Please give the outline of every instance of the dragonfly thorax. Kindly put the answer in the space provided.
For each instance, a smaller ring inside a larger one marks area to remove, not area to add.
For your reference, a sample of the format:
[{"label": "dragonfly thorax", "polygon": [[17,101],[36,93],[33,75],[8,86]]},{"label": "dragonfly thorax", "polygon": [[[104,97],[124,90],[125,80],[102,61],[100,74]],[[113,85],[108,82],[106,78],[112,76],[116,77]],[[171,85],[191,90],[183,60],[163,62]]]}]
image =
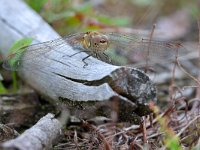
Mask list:
[{"label": "dragonfly thorax", "polygon": [[102,53],[108,48],[109,44],[109,40],[107,36],[98,32],[96,32],[92,31],[94,32],[89,32],[85,33],[84,37],[83,38],[83,42],[82,40],[83,46],[84,48],[91,51],[95,53]]}]

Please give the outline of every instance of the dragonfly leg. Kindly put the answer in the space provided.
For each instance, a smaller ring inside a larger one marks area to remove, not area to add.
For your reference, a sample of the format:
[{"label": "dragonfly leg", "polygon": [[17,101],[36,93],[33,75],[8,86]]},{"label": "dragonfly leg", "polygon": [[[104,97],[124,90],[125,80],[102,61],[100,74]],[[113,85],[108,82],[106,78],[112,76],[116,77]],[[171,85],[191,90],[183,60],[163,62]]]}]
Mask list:
[{"label": "dragonfly leg", "polygon": [[89,55],[85,57],[81,60],[85,63],[84,64],[83,68],[84,68],[89,64],[84,61],[92,55]]},{"label": "dragonfly leg", "polygon": [[94,54],[97,59],[101,60],[100,56],[96,53]]},{"label": "dragonfly leg", "polygon": [[85,52],[89,52],[87,51],[81,51],[77,52],[71,55],[68,56],[71,57],[72,57],[80,53]]},{"label": "dragonfly leg", "polygon": [[109,56],[104,53],[103,54],[109,62],[110,63],[112,63],[112,61]]}]

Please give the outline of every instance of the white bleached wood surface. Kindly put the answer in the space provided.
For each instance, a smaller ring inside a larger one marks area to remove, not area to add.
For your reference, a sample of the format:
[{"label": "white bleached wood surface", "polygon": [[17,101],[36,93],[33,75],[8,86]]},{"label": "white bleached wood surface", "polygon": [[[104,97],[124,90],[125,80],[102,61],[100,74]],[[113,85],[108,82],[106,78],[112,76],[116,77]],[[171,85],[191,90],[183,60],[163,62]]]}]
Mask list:
[{"label": "white bleached wood surface", "polygon": [[33,126],[15,139],[5,142],[1,145],[0,144],[0,148],[4,149],[5,150],[17,149],[20,150],[37,150],[48,149],[52,148],[52,143],[56,141],[60,135],[61,133],[61,126],[60,122],[56,119],[55,120],[54,115],[50,114],[48,114],[42,118]]}]

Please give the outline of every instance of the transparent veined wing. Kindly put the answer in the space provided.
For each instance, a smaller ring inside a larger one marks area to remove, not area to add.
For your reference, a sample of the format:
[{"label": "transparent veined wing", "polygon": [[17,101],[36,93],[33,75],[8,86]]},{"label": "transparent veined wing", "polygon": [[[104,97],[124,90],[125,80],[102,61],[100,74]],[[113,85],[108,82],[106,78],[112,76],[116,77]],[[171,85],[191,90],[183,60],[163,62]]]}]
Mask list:
[{"label": "transparent veined wing", "polygon": [[[142,38],[137,35],[131,36],[122,35],[115,33],[110,33],[106,35],[109,37],[111,45],[109,50],[108,51],[118,50],[126,56],[124,57],[130,57],[132,58],[128,59],[133,61],[128,63],[136,63],[135,66],[139,66],[144,65],[148,62],[149,65],[164,63],[168,63],[174,61],[178,55],[179,59],[183,56],[185,56],[191,52],[183,46],[180,42],[171,42],[159,41],[147,39]],[[114,58],[113,58],[111,59],[116,59]]]},{"label": "transparent veined wing", "polygon": [[[126,57],[130,57],[135,61],[136,59],[136,65],[145,65],[148,61],[148,64],[164,63],[174,61],[177,55],[177,51],[179,55],[184,56],[190,52],[179,43],[175,42],[167,42],[151,40],[142,38],[137,34],[129,36],[116,33],[102,33],[91,31],[92,32],[79,33],[70,35],[57,39],[50,41],[29,46],[23,48],[18,50],[18,52],[9,55],[3,64],[4,68],[11,70],[18,70],[23,67],[24,61],[31,63],[35,58],[42,57],[48,57],[47,53],[53,50],[55,51],[67,43],[71,46],[76,49],[80,49],[80,51],[86,51],[91,55],[103,61],[110,62],[109,59],[113,60],[116,59],[112,56],[116,56],[111,52],[119,50],[122,53],[126,54]],[[62,50],[58,52],[69,56],[67,50]],[[121,58],[118,57],[117,59],[119,62]],[[12,60],[15,60],[14,63],[13,65]]]},{"label": "transparent veined wing", "polygon": [[[75,47],[75,46],[79,47],[82,45],[78,44],[82,35],[81,33],[77,33],[79,34],[74,34],[63,37],[53,40],[41,43],[35,44],[28,46],[26,46],[22,48],[17,50],[16,52],[8,54],[8,56],[4,59],[3,63],[3,67],[6,69],[10,70],[17,71],[24,67],[23,65],[24,60],[26,62],[30,62],[39,57],[48,57],[48,54],[46,54],[52,50],[56,51],[55,50],[59,47],[59,48],[67,44],[67,43],[72,46]],[[59,51],[61,54],[62,52],[64,56],[66,53],[66,51],[61,52]]]}]

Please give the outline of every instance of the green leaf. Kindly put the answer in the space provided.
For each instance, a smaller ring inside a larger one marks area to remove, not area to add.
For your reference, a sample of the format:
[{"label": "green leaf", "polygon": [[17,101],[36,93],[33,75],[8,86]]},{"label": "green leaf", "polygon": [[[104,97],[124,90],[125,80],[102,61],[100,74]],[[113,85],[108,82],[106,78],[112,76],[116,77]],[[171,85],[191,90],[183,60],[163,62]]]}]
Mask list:
[{"label": "green leaf", "polygon": [[12,72],[12,82],[13,80],[12,84],[13,88],[13,92],[16,93],[18,88],[17,77],[17,76],[16,72]]},{"label": "green leaf", "polygon": [[26,46],[29,46],[32,42],[32,38],[24,38],[14,43],[12,47],[8,50],[9,53],[8,57],[10,57],[10,59],[8,59],[8,62],[11,67],[13,67],[17,64],[15,63],[19,63],[20,58],[21,58],[26,50]]},{"label": "green leaf", "polygon": [[7,93],[7,90],[4,86],[1,81],[3,80],[3,78],[1,74],[0,75],[0,94],[4,94]]},{"label": "green leaf", "polygon": [[16,52],[20,49],[24,47],[29,46],[32,42],[32,38],[25,38],[21,39],[15,42],[12,46],[8,51],[11,53]]},{"label": "green leaf", "polygon": [[129,24],[130,24],[130,19],[123,17],[124,18],[120,17],[122,18],[114,17],[116,18],[111,18],[107,16],[101,15],[102,16],[97,16],[97,18],[99,21],[99,22],[110,25],[125,26]]},{"label": "green leaf", "polygon": [[181,150],[181,147],[179,143],[179,138],[175,136],[171,137],[173,136],[171,136],[167,138],[166,141],[166,147],[170,149],[171,150]]},{"label": "green leaf", "polygon": [[0,80],[0,94],[4,94],[8,92]]},{"label": "green leaf", "polygon": [[92,11],[92,5],[89,3],[85,3],[83,4],[73,8],[74,11],[79,12],[88,13]]},{"label": "green leaf", "polygon": [[[16,41],[8,51],[9,53],[7,60],[7,62],[9,66],[11,69],[12,70],[16,70],[18,68],[21,58],[26,50],[26,47],[30,45],[32,42],[32,38],[23,38],[23,39]],[[18,84],[17,86],[17,81],[16,72],[14,72],[12,73],[13,87],[15,93],[17,90]]]},{"label": "green leaf", "polygon": [[35,11],[40,12],[44,5],[48,0],[25,0]]}]

